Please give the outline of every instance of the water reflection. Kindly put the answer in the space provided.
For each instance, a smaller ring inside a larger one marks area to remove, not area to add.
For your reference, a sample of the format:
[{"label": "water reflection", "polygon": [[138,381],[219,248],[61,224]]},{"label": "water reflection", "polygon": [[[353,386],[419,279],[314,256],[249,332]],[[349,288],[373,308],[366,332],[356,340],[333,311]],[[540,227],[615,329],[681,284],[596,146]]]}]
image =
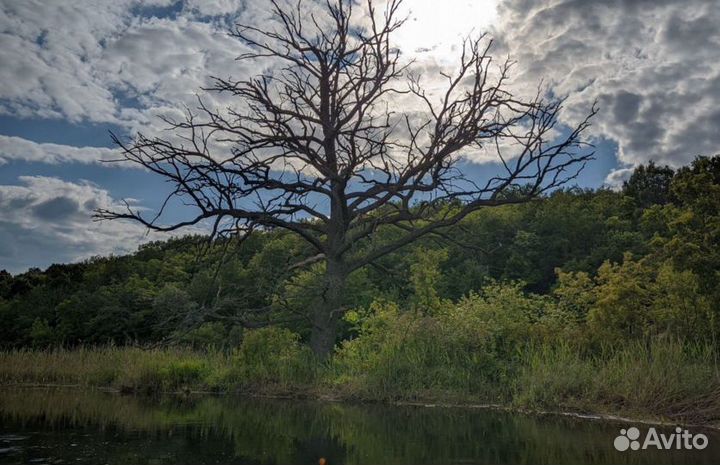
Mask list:
[{"label": "water reflection", "polygon": [[717,463],[720,458],[720,437],[709,432],[710,446],[702,451],[658,451],[616,452],[611,444],[621,425],[560,417],[539,417],[484,410],[352,405],[329,403],[260,400],[231,397],[202,396],[149,398],[70,390],[4,390],[0,391],[0,463],[135,463],[140,464],[193,463],[283,464],[288,465],[317,464],[320,457],[326,458],[328,465],[353,464],[414,464],[691,464]]}]

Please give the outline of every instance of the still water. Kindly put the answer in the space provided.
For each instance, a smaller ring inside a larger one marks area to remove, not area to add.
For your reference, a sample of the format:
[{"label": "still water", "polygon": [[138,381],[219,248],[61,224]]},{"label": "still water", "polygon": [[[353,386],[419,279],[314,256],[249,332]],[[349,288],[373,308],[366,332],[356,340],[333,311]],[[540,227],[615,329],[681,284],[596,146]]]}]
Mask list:
[{"label": "still water", "polygon": [[[289,465],[316,464],[322,456],[328,465],[355,464],[379,465],[474,464],[720,464],[720,435],[711,431],[692,430],[708,435],[710,445],[702,451],[671,451],[645,450],[617,452],[612,444],[620,429],[629,425],[556,416],[535,416],[480,409],[399,407],[294,401],[274,401],[215,396],[165,397],[153,398],[74,390],[2,389],[0,393],[0,464],[41,463],[66,464],[282,464]],[[647,426],[638,425],[644,436]],[[672,433],[671,427],[657,430]]]}]

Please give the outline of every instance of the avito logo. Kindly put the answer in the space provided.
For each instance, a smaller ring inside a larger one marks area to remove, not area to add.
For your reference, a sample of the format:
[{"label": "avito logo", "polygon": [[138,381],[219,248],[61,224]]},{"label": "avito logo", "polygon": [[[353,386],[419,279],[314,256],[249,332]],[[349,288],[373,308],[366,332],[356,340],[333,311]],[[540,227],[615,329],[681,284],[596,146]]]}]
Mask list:
[{"label": "avito logo", "polygon": [[708,437],[702,433],[694,434],[677,426],[674,433],[665,434],[659,433],[654,427],[649,428],[641,444],[640,439],[641,433],[638,428],[634,427],[629,428],[620,430],[620,435],[615,438],[614,443],[614,447],[619,451],[646,449],[653,447],[660,450],[680,449],[691,450],[696,449],[701,450],[706,448],[708,444]]}]

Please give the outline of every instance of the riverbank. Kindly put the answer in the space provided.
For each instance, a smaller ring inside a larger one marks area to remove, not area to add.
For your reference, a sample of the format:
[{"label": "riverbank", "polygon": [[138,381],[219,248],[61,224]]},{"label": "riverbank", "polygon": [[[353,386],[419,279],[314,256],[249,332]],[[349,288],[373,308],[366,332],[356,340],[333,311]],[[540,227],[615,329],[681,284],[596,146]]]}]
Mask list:
[{"label": "riverbank", "polygon": [[[690,424],[716,427],[720,425],[720,382],[709,351],[697,347],[693,349],[665,341],[646,346],[631,346],[603,356],[583,356],[565,347],[529,349],[507,363],[507,369],[497,378],[472,379],[479,373],[455,361],[434,367],[418,362],[417,372],[408,372],[408,367],[398,361],[380,368],[367,366],[365,372],[349,368],[341,353],[321,364],[300,349],[259,352],[245,346],[231,354],[212,351],[196,351],[184,348],[147,349],[114,347],[37,351],[25,350],[0,353],[0,384],[21,386],[64,385],[139,394],[208,392],[219,393],[241,393],[246,395],[404,404],[507,408],[517,411],[548,412],[640,419],[653,422]],[[459,381],[463,370],[467,373],[465,381]],[[377,378],[381,373],[388,374],[384,379]]]}]

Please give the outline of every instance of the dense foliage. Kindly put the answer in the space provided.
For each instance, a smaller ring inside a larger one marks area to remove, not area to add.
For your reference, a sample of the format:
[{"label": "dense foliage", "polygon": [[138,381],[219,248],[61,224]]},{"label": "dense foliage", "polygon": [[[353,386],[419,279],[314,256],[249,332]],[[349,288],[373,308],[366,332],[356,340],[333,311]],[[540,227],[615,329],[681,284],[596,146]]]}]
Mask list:
[{"label": "dense foliage", "polygon": [[[552,338],[590,350],[627,341],[663,337],[715,343],[720,321],[720,157],[700,158],[678,171],[652,164],[638,168],[620,191],[571,189],[556,192],[536,202],[480,210],[447,232],[424,239],[353,274],[346,297],[347,308],[340,352],[347,355],[358,351],[357,335],[368,335],[362,344],[374,344],[372,327],[380,320],[406,321],[423,333],[432,332],[425,319],[448,322],[450,345],[492,346],[493,350],[511,350],[515,343]],[[5,348],[121,344],[143,345],[181,343],[202,347],[230,348],[238,346],[246,329],[276,322],[306,339],[309,331],[307,316],[315,301],[323,265],[292,266],[310,257],[306,245],[290,234],[265,230],[240,243],[217,243],[209,247],[203,237],[188,237],[144,245],[133,256],[99,257],[78,264],[54,265],[43,271],[36,269],[15,276],[0,272],[0,342]],[[391,241],[396,230],[388,228],[376,230],[373,241]]]}]

